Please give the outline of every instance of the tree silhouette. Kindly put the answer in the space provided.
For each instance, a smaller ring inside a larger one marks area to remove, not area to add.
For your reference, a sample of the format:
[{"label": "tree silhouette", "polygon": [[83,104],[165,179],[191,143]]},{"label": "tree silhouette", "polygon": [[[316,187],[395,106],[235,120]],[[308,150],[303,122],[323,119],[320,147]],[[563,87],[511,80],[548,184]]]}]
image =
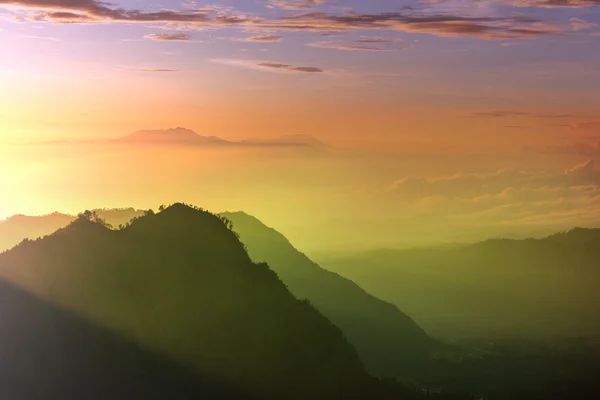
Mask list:
[{"label": "tree silhouette", "polygon": [[83,212],[78,214],[78,219],[84,219],[97,224],[101,225],[110,229],[112,229],[112,225],[106,222],[103,218],[98,215],[97,211],[93,210],[86,210]]}]

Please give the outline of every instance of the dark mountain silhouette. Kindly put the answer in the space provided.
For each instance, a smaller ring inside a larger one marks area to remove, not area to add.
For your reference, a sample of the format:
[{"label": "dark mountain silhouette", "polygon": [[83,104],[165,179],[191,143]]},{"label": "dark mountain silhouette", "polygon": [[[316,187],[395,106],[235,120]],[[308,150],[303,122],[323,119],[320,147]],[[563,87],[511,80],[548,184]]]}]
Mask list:
[{"label": "dark mountain silhouette", "polygon": [[198,373],[224,381],[230,387],[264,398],[369,398],[374,382],[367,374],[354,349],[344,338],[342,332],[307,302],[295,299],[267,264],[253,264],[239,240],[220,218],[207,212],[177,204],[158,214],[149,214],[136,220],[124,229],[115,231],[81,216],[68,226],[43,239],[24,242],[0,256],[0,272],[5,278],[48,301],[84,317],[98,325],[192,368]]},{"label": "dark mountain silhouette", "polygon": [[353,282],[336,274],[323,269],[294,247],[285,237],[275,230],[266,226],[257,219],[242,212],[222,214],[232,221],[234,229],[240,236],[252,259],[257,262],[266,262],[280,277],[294,295],[300,299],[307,299],[321,312],[343,331],[369,369],[376,374],[394,374],[427,358],[429,353],[441,345],[431,338],[410,318],[393,305],[380,300],[366,292]]},{"label": "dark mountain silhouette", "polygon": [[575,229],[540,239],[494,239],[470,245],[447,249],[435,248],[400,250],[382,250],[322,261],[324,267],[348,277],[379,297],[399,305],[422,326],[436,336],[448,338],[521,336],[532,339],[544,339],[567,336],[595,336],[600,334],[600,321],[597,317],[597,307],[600,297],[597,287],[600,283],[600,229]]},{"label": "dark mountain silhouette", "polygon": [[0,397],[9,400],[50,400],[54,399],[119,400],[144,399],[152,400],[177,399],[235,399],[250,398],[215,381],[211,381],[155,353],[150,352],[108,330],[95,326],[82,318],[52,305],[31,294],[0,280],[0,374]]}]

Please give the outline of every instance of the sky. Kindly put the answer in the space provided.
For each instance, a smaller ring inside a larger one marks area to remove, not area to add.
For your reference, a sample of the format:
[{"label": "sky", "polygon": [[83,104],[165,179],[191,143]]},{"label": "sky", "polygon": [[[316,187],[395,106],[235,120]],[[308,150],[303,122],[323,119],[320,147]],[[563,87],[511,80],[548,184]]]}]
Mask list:
[{"label": "sky", "polygon": [[[600,0],[270,0],[190,1],[0,0],[0,219],[18,213],[75,212],[85,208],[131,206],[148,208],[179,200],[216,210],[248,210],[305,247],[394,245],[400,243],[455,240],[518,232],[542,232],[579,226],[600,226],[600,50]],[[208,136],[220,139],[219,144],[199,140]]]}]

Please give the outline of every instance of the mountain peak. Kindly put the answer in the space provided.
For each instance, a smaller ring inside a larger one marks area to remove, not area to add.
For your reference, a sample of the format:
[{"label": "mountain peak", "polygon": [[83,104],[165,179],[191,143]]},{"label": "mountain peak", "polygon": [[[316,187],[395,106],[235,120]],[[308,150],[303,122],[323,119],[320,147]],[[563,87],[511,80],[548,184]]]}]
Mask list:
[{"label": "mountain peak", "polygon": [[75,233],[76,235],[93,234],[111,232],[110,226],[100,219],[91,219],[84,216],[81,213],[78,217],[71,222],[65,227],[55,232],[54,235],[59,235],[67,233]]},{"label": "mountain peak", "polygon": [[572,229],[565,232],[557,233],[550,236],[546,239],[557,240],[574,244],[578,243],[581,244],[585,244],[592,241],[600,240],[600,228],[588,228],[576,227]]},{"label": "mountain peak", "polygon": [[175,203],[159,213],[147,212],[119,231],[109,230],[89,212],[83,214],[67,227],[43,239],[20,246],[0,255],[0,275],[53,303],[111,330],[196,371],[215,378],[233,388],[239,388],[259,398],[346,398],[362,390],[370,390],[371,380],[352,346],[346,341],[341,331],[309,304],[295,298],[272,270],[264,263],[253,263],[241,243],[224,218],[182,203]]},{"label": "mountain peak", "polygon": [[162,130],[141,130],[117,140],[121,142],[141,144],[175,144],[196,145],[219,144],[225,144],[229,142],[215,136],[201,136],[194,131],[183,127],[178,127]]}]

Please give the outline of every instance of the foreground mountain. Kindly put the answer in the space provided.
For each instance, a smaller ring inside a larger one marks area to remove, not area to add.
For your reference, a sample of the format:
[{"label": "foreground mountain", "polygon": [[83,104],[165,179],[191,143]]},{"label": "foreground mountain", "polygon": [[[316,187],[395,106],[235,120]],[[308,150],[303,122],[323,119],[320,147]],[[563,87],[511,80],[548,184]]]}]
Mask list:
[{"label": "foreground mountain", "polygon": [[600,292],[596,289],[600,283],[600,229],[578,229],[543,238],[520,240],[498,239],[447,249],[378,250],[346,257],[331,259],[321,258],[323,267],[348,277],[378,296],[399,305],[422,326],[436,336],[447,338],[522,337],[533,339],[582,336],[592,337],[600,335],[600,323],[597,306],[600,301]]},{"label": "foreground mountain", "polygon": [[[276,271],[283,281],[298,298],[309,300],[336,325],[340,327],[349,340],[357,349],[361,358],[367,365],[371,371],[377,374],[394,374],[404,367],[413,365],[423,360],[438,344],[433,340],[407,316],[397,309],[394,305],[378,300],[347,279],[323,269],[293,247],[285,237],[264,225],[256,219],[243,213],[225,213],[224,215],[233,220],[235,230],[240,234],[254,261],[265,261]],[[4,222],[0,222],[0,242],[5,244],[4,248],[12,247],[25,238],[34,238],[51,234],[76,219],[75,216],[55,213],[50,215],[37,217],[14,217]],[[105,209],[95,210],[97,215],[116,227],[144,214],[143,210],[127,209]]]},{"label": "foreground mountain", "polygon": [[257,219],[243,212],[222,214],[232,221],[234,228],[247,248],[251,258],[257,262],[267,262],[298,299],[307,299],[321,312],[343,331],[369,369],[375,374],[386,375],[396,374],[425,360],[431,351],[439,347],[439,343],[431,338],[410,318],[393,305],[382,301],[366,292],[353,282],[334,273],[324,270],[295,248],[285,237],[275,230],[264,225]]},{"label": "foreground mountain", "polygon": [[0,256],[0,273],[5,279],[70,312],[79,315],[94,324],[189,367],[198,373],[226,383],[229,388],[263,398],[369,398],[373,384],[352,346],[346,342],[341,331],[307,302],[295,299],[267,264],[253,264],[237,236],[215,215],[178,204],[156,215],[150,214],[137,219],[123,230],[111,230],[82,216],[66,227],[43,239],[24,242]]},{"label": "foreground mountain", "polygon": [[134,343],[71,313],[61,309],[5,282],[0,282],[0,372],[0,398],[10,400],[49,400],[53,399],[120,400],[142,399],[151,400],[162,400],[167,399],[190,400],[202,398],[217,399],[236,399],[247,398],[244,394],[231,390],[220,382],[203,379],[200,375],[157,354],[146,350]]}]

